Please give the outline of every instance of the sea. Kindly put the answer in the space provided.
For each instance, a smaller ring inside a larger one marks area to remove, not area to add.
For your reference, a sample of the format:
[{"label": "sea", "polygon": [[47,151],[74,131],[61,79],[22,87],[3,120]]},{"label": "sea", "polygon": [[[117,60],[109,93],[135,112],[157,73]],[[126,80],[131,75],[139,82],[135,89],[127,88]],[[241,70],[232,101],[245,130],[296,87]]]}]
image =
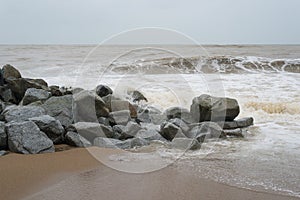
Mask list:
[{"label": "sea", "polygon": [[[182,151],[170,149],[162,144],[156,144],[141,150],[137,149],[133,152],[125,152],[121,155],[117,155],[110,158],[111,167],[117,170],[132,173],[143,173],[160,169],[171,163],[179,169],[192,171],[197,176],[233,186],[261,191],[266,191],[300,197],[300,45],[147,45],[9,45],[0,45],[0,65],[10,64],[19,69],[24,77],[33,78],[43,78],[51,85],[57,85],[69,87],[79,87],[92,90],[99,84],[106,84],[113,88],[116,95],[125,96],[131,90],[135,89],[140,91],[149,99],[147,104],[163,110],[173,106],[181,106],[189,109],[194,97],[204,94],[234,98],[238,100],[241,110],[239,117],[254,117],[254,125],[244,131],[245,138],[231,138],[212,141],[203,145],[202,149],[195,151]],[[140,159],[144,162],[150,161],[154,167],[145,169],[135,168],[128,171],[126,166]],[[155,159],[163,160],[164,165],[155,164]]]}]

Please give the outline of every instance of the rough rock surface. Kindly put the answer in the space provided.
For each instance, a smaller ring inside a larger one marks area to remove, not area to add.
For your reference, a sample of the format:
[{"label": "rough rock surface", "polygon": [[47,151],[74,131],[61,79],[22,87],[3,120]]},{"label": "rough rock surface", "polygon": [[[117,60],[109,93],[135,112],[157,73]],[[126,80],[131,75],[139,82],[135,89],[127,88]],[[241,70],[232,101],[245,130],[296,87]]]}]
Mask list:
[{"label": "rough rock surface", "polygon": [[9,78],[21,78],[21,74],[16,68],[11,65],[7,64],[8,65],[4,65],[2,69],[3,73],[3,77],[5,80]]},{"label": "rough rock surface", "polygon": [[196,139],[201,143],[206,139],[215,138],[224,137],[224,133],[222,129],[217,123],[213,122],[200,122],[202,123],[198,123],[190,125],[191,129],[186,135],[188,138],[192,138]]},{"label": "rough rock surface", "polygon": [[130,112],[127,110],[121,110],[123,111],[118,111],[109,113],[109,119],[111,124],[116,125],[125,125],[129,122],[131,118],[130,116]]},{"label": "rough rock surface", "polygon": [[105,102],[100,97],[96,95],[92,92],[91,91],[83,90],[73,95],[74,99],[73,109],[74,113],[74,120],[77,122],[97,122],[99,117],[106,117],[109,115],[109,111],[105,104]]},{"label": "rough rock surface", "polygon": [[91,146],[91,143],[86,139],[79,134],[75,132],[70,131],[66,133],[65,138],[66,143],[72,146],[79,147],[87,147]]},{"label": "rough rock surface", "polygon": [[8,149],[7,148],[7,135],[5,131],[5,123],[1,121],[0,122],[0,150]]},{"label": "rough rock surface", "polygon": [[191,113],[193,117],[196,122],[209,121],[231,121],[235,119],[238,115],[240,111],[238,103],[235,99],[227,98],[215,97],[208,95],[205,94],[194,98],[191,107]]},{"label": "rough rock surface", "polygon": [[45,110],[47,115],[49,115],[60,121],[63,126],[66,127],[67,127],[73,123],[73,117],[72,106],[73,100],[72,95],[67,95],[63,96],[57,96],[59,97],[54,96],[48,99],[42,106]]},{"label": "rough rock surface", "polygon": [[8,111],[4,113],[4,117],[7,122],[11,122],[13,121],[18,122],[27,121],[30,119],[28,118],[37,117],[43,115],[45,115],[45,111],[42,107],[36,106],[15,106],[9,109],[8,110]]},{"label": "rough rock surface", "polygon": [[171,141],[172,140],[176,137],[185,137],[184,133],[188,131],[189,127],[181,120],[176,118],[177,119],[172,119],[163,123],[161,126],[160,134],[166,139]]},{"label": "rough rock surface", "polygon": [[134,136],[137,138],[142,138],[146,140],[151,141],[156,140],[166,142],[167,140],[160,135],[159,132],[153,129],[145,130],[146,129],[142,129]]},{"label": "rough rock surface", "polygon": [[171,143],[172,148],[175,148],[183,150],[196,150],[201,148],[201,143],[199,143],[197,139],[185,138],[174,138]]},{"label": "rough rock surface", "polygon": [[51,93],[42,89],[30,88],[28,89],[27,89],[24,95],[22,102],[23,105],[27,105],[33,102],[39,101],[43,101],[42,102],[50,98],[51,94]]},{"label": "rough rock surface", "polygon": [[79,133],[79,134],[90,142],[93,143],[94,139],[98,137],[105,137],[112,138],[114,135],[112,128],[108,126],[103,125],[103,124],[88,122],[78,122],[74,124],[72,124],[69,128],[68,126],[68,131],[71,131]]},{"label": "rough rock surface", "polygon": [[42,116],[30,118],[29,120],[34,122],[39,128],[42,131],[56,144],[62,143],[63,139],[63,136],[65,131],[63,127],[60,122],[53,117],[52,117],[48,115],[42,115]]},{"label": "rough rock surface", "polygon": [[251,117],[245,117],[247,118],[243,118],[236,120],[232,121],[218,122],[219,125],[224,129],[233,129],[249,127],[249,126],[253,125],[253,123],[254,119]]},{"label": "rough rock surface", "polygon": [[109,94],[113,94],[113,93],[112,89],[105,85],[98,85],[96,88],[96,93],[99,97],[103,97],[109,95]]},{"label": "rough rock surface", "polygon": [[196,122],[193,118],[189,110],[185,108],[177,107],[172,107],[165,110],[164,114],[167,118],[168,119],[178,118],[184,121],[185,122],[191,124],[189,123],[194,123]]},{"label": "rough rock surface", "polygon": [[46,135],[45,133],[41,132],[37,125],[34,123],[30,121],[25,121],[27,122],[16,122],[8,123],[6,126],[7,133],[8,139],[8,146],[10,150],[10,151],[18,153],[29,154],[33,154],[50,152],[54,152],[55,150],[53,143]]}]

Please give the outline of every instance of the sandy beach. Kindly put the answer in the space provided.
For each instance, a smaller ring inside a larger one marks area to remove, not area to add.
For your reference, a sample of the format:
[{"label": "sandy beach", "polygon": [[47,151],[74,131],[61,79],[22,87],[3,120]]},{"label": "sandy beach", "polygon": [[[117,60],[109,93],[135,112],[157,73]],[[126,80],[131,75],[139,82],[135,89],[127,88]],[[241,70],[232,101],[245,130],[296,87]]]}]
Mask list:
[{"label": "sandy beach", "polygon": [[[197,178],[191,174],[178,171],[174,168],[168,167],[161,170],[150,173],[142,174],[131,174],[116,171],[105,166],[91,156],[86,149],[78,148],[60,152],[45,154],[31,155],[10,154],[0,158],[0,180],[1,196],[8,200],[23,199],[34,194],[36,195],[27,199],[57,199],[55,198],[64,199],[127,199],[205,199],[203,200],[218,199],[230,200],[237,199],[268,199],[272,200],[299,199],[296,198],[274,194],[258,192],[237,188],[203,179]],[[73,181],[72,176],[81,173],[82,177],[98,175],[101,181],[89,182],[88,185],[79,181]],[[118,152],[115,149],[97,149],[108,156]]]}]

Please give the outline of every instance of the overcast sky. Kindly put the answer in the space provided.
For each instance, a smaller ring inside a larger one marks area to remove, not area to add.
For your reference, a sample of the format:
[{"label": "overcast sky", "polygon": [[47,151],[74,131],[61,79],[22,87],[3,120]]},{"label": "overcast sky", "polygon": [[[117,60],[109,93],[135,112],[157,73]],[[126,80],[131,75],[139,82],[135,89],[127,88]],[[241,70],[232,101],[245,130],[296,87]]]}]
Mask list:
[{"label": "overcast sky", "polygon": [[0,0],[0,44],[92,44],[99,43],[110,36],[126,30],[141,27],[159,27],[177,30],[188,35],[203,44],[300,44],[300,0]]}]

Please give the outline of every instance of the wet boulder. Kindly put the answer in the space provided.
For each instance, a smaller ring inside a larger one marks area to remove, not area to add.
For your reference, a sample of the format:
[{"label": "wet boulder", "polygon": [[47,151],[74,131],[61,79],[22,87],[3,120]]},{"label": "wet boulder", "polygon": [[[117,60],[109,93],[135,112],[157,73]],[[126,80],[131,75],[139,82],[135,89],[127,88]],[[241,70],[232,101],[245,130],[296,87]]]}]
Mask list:
[{"label": "wet boulder", "polygon": [[172,119],[168,121],[166,121],[161,125],[160,134],[166,139],[171,141],[172,140],[176,137],[185,137],[185,133],[189,130],[189,127],[181,120],[177,118],[176,119]]},{"label": "wet boulder", "polygon": [[63,142],[63,136],[65,131],[63,127],[60,122],[53,117],[52,117],[48,115],[42,115],[42,116],[30,118],[29,120],[34,122],[39,128],[42,131],[55,143],[53,144],[59,144]]},{"label": "wet boulder", "polygon": [[214,138],[224,137],[224,133],[222,129],[217,123],[213,122],[200,122],[202,123],[191,124],[190,127],[191,127],[190,131],[187,132],[186,135],[188,138],[197,139],[200,143],[204,142],[205,139],[209,139]]},{"label": "wet boulder", "polygon": [[192,116],[189,110],[185,108],[177,107],[172,107],[165,110],[164,115],[168,118],[166,119],[171,119],[178,118],[184,121],[185,122],[190,124],[191,123],[195,123],[195,121]]},{"label": "wet boulder", "polygon": [[141,129],[135,136],[136,138],[140,138],[144,139],[148,141],[155,141],[155,140],[164,142],[168,141],[163,137],[162,137],[158,131],[154,129],[150,129],[146,130],[147,129]]},{"label": "wet boulder", "polygon": [[30,119],[28,118],[37,117],[43,115],[45,115],[46,112],[45,111],[42,107],[38,106],[12,106],[11,108],[7,108],[7,111],[4,111],[4,117],[7,122],[13,122],[11,121],[18,122],[27,121]]},{"label": "wet boulder", "polygon": [[54,96],[45,101],[45,102],[42,106],[45,110],[47,115],[49,115],[60,121],[60,122],[65,128],[72,124],[73,122],[73,114],[72,107],[73,99],[72,95],[66,95],[64,96]]},{"label": "wet boulder", "polygon": [[103,124],[88,122],[78,122],[68,127],[67,131],[71,131],[79,133],[79,134],[90,142],[93,143],[94,139],[98,137],[106,137],[110,138],[114,137],[114,134],[112,128],[108,126],[103,125]]},{"label": "wet boulder", "polygon": [[16,68],[9,64],[5,65],[4,65],[2,69],[3,75],[3,77],[5,80],[9,78],[21,78],[21,74]]},{"label": "wet boulder", "polygon": [[5,129],[5,123],[1,121],[0,122],[0,150],[4,150],[7,149],[7,135]]},{"label": "wet boulder", "polygon": [[230,129],[245,128],[250,126],[253,125],[254,119],[251,117],[245,117],[247,118],[243,118],[236,120],[232,121],[218,122],[219,125],[224,129]]},{"label": "wet boulder", "polygon": [[42,89],[30,88],[28,89],[27,89],[24,95],[22,102],[23,105],[27,105],[34,102],[39,101],[43,102],[47,100],[47,99],[51,97],[51,93],[47,91]]},{"label": "wet boulder", "polygon": [[50,90],[52,96],[62,96],[63,95],[61,91],[60,90],[59,86],[53,85],[51,86],[49,86],[49,90]]},{"label": "wet boulder", "polygon": [[126,110],[121,110],[123,111],[117,111],[109,113],[109,120],[111,125],[126,125],[131,119],[130,115],[130,111]]},{"label": "wet boulder", "polygon": [[8,139],[8,144],[9,150],[16,153],[29,154],[34,154],[43,153],[54,152],[55,150],[53,143],[47,136],[46,134],[41,131],[35,123],[30,121],[25,121],[27,122],[13,122],[6,124],[6,127]]},{"label": "wet boulder", "polygon": [[116,139],[102,137],[98,137],[94,139],[93,144],[95,146],[105,148],[113,148],[128,149],[130,148],[130,144],[126,143],[123,142],[123,141]]},{"label": "wet boulder", "polygon": [[96,95],[92,92],[91,91],[83,90],[73,95],[74,99],[73,107],[74,115],[74,120],[77,122],[98,122],[98,118],[101,117],[108,117],[109,113],[109,111],[105,104],[105,102],[100,97]]},{"label": "wet boulder", "polygon": [[237,128],[235,129],[228,129],[223,131],[226,136],[239,137],[244,137],[244,134],[242,129],[241,128]]},{"label": "wet boulder", "polygon": [[95,93],[96,91],[96,93],[99,97],[103,97],[109,95],[109,94],[113,94],[113,92],[111,88],[105,85],[98,85],[96,88]]},{"label": "wet boulder", "polygon": [[126,126],[120,125],[115,125],[113,128],[114,134],[115,134],[114,138],[122,140],[130,138],[133,138],[137,133],[139,131],[143,128],[138,124],[134,122],[130,121],[131,122],[128,122]]},{"label": "wet boulder", "polygon": [[6,80],[6,81],[13,94],[16,98],[17,102],[19,102],[22,100],[27,89],[32,88],[47,90],[48,90],[48,88],[47,84],[44,80],[40,79],[36,79],[20,78],[11,78],[11,77]]},{"label": "wet boulder", "polygon": [[239,106],[237,100],[229,98],[215,97],[208,95],[205,94],[198,97],[194,97],[190,110],[193,117],[196,122],[211,121],[233,121],[238,115],[240,111]]},{"label": "wet boulder", "polygon": [[184,150],[196,150],[201,148],[201,143],[199,143],[197,139],[185,138],[174,138],[171,143],[172,148],[174,148]]},{"label": "wet boulder", "polygon": [[65,138],[65,142],[69,145],[77,147],[90,147],[91,145],[91,143],[86,139],[79,134],[75,132],[70,131],[66,133]]}]

